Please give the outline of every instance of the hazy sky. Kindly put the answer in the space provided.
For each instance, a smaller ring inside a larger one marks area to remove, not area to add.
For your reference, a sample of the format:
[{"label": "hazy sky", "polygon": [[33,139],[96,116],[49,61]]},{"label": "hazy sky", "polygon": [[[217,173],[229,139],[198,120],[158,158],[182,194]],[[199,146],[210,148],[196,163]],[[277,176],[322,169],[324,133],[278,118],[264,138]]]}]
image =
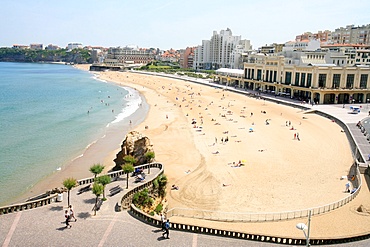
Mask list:
[{"label": "hazy sky", "polygon": [[200,45],[202,40],[209,40],[213,32],[228,28],[232,29],[233,35],[241,35],[243,39],[250,39],[254,48],[275,42],[279,43],[294,40],[295,36],[306,31],[330,30],[351,24],[358,25],[370,24],[370,0],[364,0],[258,0],[237,0],[231,1],[207,0],[91,0],[0,0],[2,18],[0,25],[0,47],[16,44],[28,45],[32,43],[54,44],[64,47],[70,42],[80,42],[84,45],[101,46],[107,47],[134,44],[140,47],[167,49],[173,48],[178,49]]}]

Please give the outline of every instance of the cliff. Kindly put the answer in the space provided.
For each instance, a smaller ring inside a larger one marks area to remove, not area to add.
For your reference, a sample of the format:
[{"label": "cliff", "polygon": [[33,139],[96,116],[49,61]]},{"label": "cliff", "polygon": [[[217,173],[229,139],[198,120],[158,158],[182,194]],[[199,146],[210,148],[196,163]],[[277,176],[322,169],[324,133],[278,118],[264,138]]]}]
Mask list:
[{"label": "cliff", "polygon": [[90,51],[81,49],[77,49],[70,51],[65,50],[67,49],[51,50],[33,50],[29,49],[21,50],[23,49],[5,48],[0,48],[0,62],[55,62],[78,63],[89,63],[91,60],[91,56]]},{"label": "cliff", "polygon": [[138,162],[134,165],[139,165],[144,164],[149,162],[146,159],[145,155],[148,151],[153,152],[153,148],[148,137],[144,136],[140,133],[136,131],[130,131],[126,136],[126,137],[121,146],[121,150],[116,154],[116,159],[113,160],[116,164],[116,166],[112,169],[115,170],[120,170],[122,165],[124,164],[123,157],[130,155],[136,158]]}]

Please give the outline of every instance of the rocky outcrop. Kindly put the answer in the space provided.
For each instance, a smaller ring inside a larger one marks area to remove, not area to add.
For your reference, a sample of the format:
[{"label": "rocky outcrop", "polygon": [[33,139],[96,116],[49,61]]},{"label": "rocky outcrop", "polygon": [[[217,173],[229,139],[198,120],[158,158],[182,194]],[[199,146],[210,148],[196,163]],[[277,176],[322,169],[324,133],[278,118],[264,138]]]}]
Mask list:
[{"label": "rocky outcrop", "polygon": [[153,148],[148,137],[144,136],[140,133],[136,131],[130,131],[126,136],[126,137],[121,146],[121,150],[117,153],[116,158],[114,161],[116,165],[113,169],[114,170],[120,170],[122,165],[124,164],[123,157],[130,155],[136,158],[137,159],[137,163],[133,165],[139,165],[144,164],[148,162],[145,157],[145,153],[149,152],[149,151],[153,152]]}]

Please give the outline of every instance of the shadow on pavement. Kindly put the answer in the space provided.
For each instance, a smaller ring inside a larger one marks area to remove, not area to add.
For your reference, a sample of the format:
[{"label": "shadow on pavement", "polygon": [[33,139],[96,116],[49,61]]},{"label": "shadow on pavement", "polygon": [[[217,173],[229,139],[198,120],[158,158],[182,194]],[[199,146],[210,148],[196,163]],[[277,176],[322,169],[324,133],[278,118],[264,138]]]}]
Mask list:
[{"label": "shadow on pavement", "polygon": [[166,238],[162,236],[160,237],[158,237],[157,240],[160,241],[166,240],[170,238]]},{"label": "shadow on pavement", "polygon": [[78,219],[79,218],[86,219],[92,216],[91,215],[89,212],[81,212],[77,214]]},{"label": "shadow on pavement", "polygon": [[67,227],[65,226],[61,227],[60,227],[55,230],[63,231],[67,229]]},{"label": "shadow on pavement", "polygon": [[63,206],[53,206],[49,209],[52,211],[63,211]]},{"label": "shadow on pavement", "polygon": [[89,199],[85,199],[83,200],[85,204],[86,203],[91,204],[95,204],[96,200],[96,198],[91,198]]}]

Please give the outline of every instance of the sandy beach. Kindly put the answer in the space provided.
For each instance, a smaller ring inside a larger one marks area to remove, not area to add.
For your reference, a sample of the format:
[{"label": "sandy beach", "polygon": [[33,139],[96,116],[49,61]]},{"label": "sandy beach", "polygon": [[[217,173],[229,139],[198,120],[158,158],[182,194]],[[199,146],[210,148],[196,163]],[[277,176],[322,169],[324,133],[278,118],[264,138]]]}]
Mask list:
[{"label": "sandy beach", "polygon": [[[100,79],[135,88],[144,96],[150,108],[145,120],[133,129],[149,137],[153,145],[157,161],[165,164],[165,173],[168,177],[170,186],[175,183],[180,190],[167,190],[168,210],[175,207],[230,212],[274,212],[304,209],[319,206],[342,199],[348,194],[344,193],[346,181],[339,179],[348,173],[353,160],[346,135],[338,125],[328,119],[293,108],[231,92],[178,80],[129,72],[108,72],[99,72]],[[32,193],[55,187],[60,187],[60,180],[70,176],[78,177],[90,176],[88,169],[91,164],[76,164],[67,167],[55,176],[50,177],[33,188]],[[104,165],[111,168],[118,146],[104,155]],[[79,69],[88,69],[88,65],[77,65]],[[230,228],[238,228],[241,224],[236,224]]]}]

